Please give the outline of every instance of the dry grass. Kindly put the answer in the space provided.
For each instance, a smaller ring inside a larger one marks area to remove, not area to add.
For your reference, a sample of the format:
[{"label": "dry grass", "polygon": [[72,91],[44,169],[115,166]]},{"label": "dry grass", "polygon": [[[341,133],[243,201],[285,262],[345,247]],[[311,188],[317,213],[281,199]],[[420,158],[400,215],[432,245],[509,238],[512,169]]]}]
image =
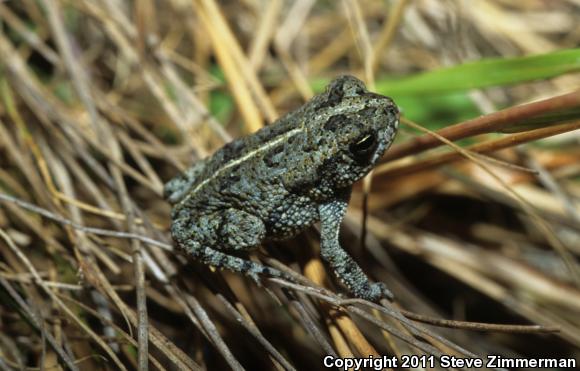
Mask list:
[{"label": "dry grass", "polygon": [[[363,185],[357,185],[342,234],[342,242],[373,278],[387,283],[397,299],[381,306],[337,295],[344,290],[333,283],[318,255],[318,235],[314,229],[284,244],[270,244],[252,257],[295,275],[297,284],[269,278],[259,288],[243,276],[211,270],[174,253],[169,234],[169,207],[161,197],[163,182],[235,137],[252,132],[313,96],[312,80],[344,73],[357,74],[372,87],[385,76],[402,76],[488,57],[509,57],[554,51],[579,45],[580,33],[573,25],[580,12],[578,0],[508,2],[503,0],[468,2],[423,0],[369,1],[285,1],[143,0],[131,2],[108,0],[0,0],[0,321],[0,369],[38,368],[95,369],[323,369],[322,358],[328,354],[340,357],[421,354],[479,357],[489,355],[560,358],[578,356],[580,349],[580,164],[579,137],[580,77],[575,73],[517,85],[474,90],[465,95],[484,115],[433,133],[407,120],[396,144]],[[547,116],[567,111],[573,114],[548,122]],[[546,125],[514,127],[538,118]],[[471,144],[459,147],[450,142],[467,138]]]}]

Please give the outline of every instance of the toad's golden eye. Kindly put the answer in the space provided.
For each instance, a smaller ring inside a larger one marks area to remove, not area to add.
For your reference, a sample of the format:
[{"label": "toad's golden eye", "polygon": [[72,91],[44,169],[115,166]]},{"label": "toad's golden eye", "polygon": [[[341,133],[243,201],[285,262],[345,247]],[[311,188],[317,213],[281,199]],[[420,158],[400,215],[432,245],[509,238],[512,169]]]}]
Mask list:
[{"label": "toad's golden eye", "polygon": [[375,133],[367,133],[359,138],[351,144],[349,148],[351,152],[356,158],[360,160],[364,160],[368,158],[375,150],[378,144],[377,137]]}]

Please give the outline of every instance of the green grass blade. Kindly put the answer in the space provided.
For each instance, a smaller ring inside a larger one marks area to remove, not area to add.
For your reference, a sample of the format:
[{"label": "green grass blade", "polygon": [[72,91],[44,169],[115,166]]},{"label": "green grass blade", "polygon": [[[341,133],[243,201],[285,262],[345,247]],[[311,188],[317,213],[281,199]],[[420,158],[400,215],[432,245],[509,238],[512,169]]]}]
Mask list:
[{"label": "green grass blade", "polygon": [[488,59],[424,73],[396,80],[384,79],[377,82],[377,92],[392,96],[403,95],[425,95],[446,93],[486,87],[519,83],[533,80],[549,78],[576,71],[580,71],[580,48],[557,51],[546,54],[529,56],[507,59]]}]

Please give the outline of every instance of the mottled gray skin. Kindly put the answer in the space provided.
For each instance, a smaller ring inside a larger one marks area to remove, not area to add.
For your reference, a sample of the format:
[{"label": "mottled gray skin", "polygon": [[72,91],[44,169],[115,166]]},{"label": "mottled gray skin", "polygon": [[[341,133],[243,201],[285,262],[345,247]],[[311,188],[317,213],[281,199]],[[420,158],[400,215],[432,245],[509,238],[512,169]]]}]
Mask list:
[{"label": "mottled gray skin", "polygon": [[227,144],[212,156],[198,163],[165,185],[165,197],[173,204],[171,233],[179,247],[206,264],[246,274],[257,281],[260,274],[285,278],[283,272],[228,254],[258,247],[263,241],[288,239],[316,222],[321,221],[321,255],[355,296],[373,301],[392,296],[383,283],[371,283],[361,269],[339,244],[339,229],[346,210],[353,183],[369,172],[392,142],[397,131],[399,115],[397,107],[390,98],[368,92],[362,82],[352,76],[343,76],[334,80],[327,88],[325,93],[315,96],[303,106],[255,133]]}]

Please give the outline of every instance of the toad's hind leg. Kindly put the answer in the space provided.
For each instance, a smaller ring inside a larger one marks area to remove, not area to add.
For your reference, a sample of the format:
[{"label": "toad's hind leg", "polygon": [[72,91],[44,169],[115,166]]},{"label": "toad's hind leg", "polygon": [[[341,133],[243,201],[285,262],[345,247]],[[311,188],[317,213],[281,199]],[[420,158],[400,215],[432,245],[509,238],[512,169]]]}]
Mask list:
[{"label": "toad's hind leg", "polygon": [[280,271],[249,260],[230,255],[223,251],[234,251],[247,250],[258,246],[262,241],[265,235],[265,227],[262,221],[254,216],[239,210],[229,209],[212,215],[201,216],[194,224],[188,215],[175,219],[171,227],[173,237],[181,248],[189,255],[207,265],[230,270],[237,273],[243,273],[259,283],[259,276],[264,275],[292,280],[290,276]]},{"label": "toad's hind leg", "polygon": [[266,235],[266,228],[262,220],[254,215],[238,209],[229,208],[221,212],[219,218],[220,222],[216,234],[216,240],[215,244],[217,249],[227,251],[236,251],[249,250],[258,247],[264,239]]}]

